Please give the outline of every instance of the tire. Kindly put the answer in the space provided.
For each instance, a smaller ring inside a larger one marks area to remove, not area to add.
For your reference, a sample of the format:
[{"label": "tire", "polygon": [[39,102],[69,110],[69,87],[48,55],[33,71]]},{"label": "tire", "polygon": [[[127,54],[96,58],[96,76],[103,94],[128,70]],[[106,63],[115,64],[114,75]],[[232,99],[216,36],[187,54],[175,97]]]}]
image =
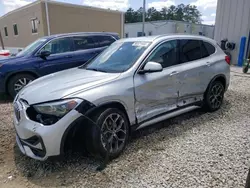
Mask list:
[{"label": "tire", "polygon": [[249,68],[248,69],[248,64],[247,66],[243,68],[243,73],[247,73]]},{"label": "tire", "polygon": [[[7,86],[8,90],[8,92],[13,99],[19,91],[26,85],[30,82],[34,80],[36,78],[32,75],[28,74],[18,74],[14,76],[10,78],[10,79]],[[23,86],[21,87],[17,89],[17,85]]]},{"label": "tire", "polygon": [[[86,144],[87,150],[88,152],[97,157],[105,158],[107,154],[107,149],[110,149],[109,156],[110,160],[118,157],[124,150],[127,144],[129,137],[129,122],[126,115],[120,110],[115,108],[108,108],[98,113],[93,117],[93,121],[96,122],[96,125],[91,124],[93,125],[88,126],[87,132],[88,132],[86,136],[87,140],[85,141],[89,144]],[[116,122],[117,122],[116,127],[117,128],[120,128],[120,130],[116,129],[118,130],[113,129],[112,131],[108,130],[107,127],[115,128],[112,124],[112,126],[108,123],[113,122],[110,120],[115,120],[119,115],[119,120],[118,118]],[[108,139],[112,144],[113,145],[108,146],[106,145]],[[103,138],[106,134],[107,139]],[[115,147],[117,147],[116,143],[118,143],[118,148]],[[112,135],[111,131],[115,134]],[[120,141],[117,141],[119,137]],[[112,137],[112,141],[111,142],[111,137]]]},{"label": "tire", "polygon": [[225,89],[222,83],[223,82],[217,81],[213,81],[209,86],[205,94],[204,99],[204,107],[206,111],[213,112],[219,109],[220,109],[221,106],[223,102],[224,97]]}]

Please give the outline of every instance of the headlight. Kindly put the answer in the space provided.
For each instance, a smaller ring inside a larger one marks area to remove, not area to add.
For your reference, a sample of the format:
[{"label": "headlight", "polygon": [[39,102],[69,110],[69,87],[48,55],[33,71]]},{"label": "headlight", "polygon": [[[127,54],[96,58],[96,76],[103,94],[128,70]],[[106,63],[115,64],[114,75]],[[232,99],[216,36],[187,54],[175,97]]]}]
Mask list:
[{"label": "headlight", "polygon": [[59,118],[63,117],[65,115],[73,109],[79,104],[83,101],[79,99],[66,99],[68,100],[64,100],[56,102],[46,103],[35,105],[33,106],[37,113],[40,114],[50,115],[55,116]]}]

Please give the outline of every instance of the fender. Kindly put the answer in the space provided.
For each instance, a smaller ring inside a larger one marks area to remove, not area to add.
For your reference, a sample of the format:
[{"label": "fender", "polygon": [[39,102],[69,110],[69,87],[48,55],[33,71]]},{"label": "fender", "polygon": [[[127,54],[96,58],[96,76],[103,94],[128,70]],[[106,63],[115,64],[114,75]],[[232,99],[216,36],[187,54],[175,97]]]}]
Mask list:
[{"label": "fender", "polygon": [[83,122],[83,121],[91,119],[91,115],[100,109],[104,108],[105,107],[115,107],[122,108],[125,113],[125,114],[127,117],[128,118],[125,107],[120,103],[115,101],[111,102],[104,103],[98,106],[97,106],[86,100],[84,100],[81,104],[77,106],[75,110],[79,112],[79,113],[83,115],[77,119],[72,123],[68,126],[63,135],[61,140],[60,153],[60,154],[64,154],[64,149],[65,145],[68,135],[72,129]]},{"label": "fender", "polygon": [[223,78],[223,80],[224,83],[223,83],[226,91],[226,76],[222,74],[218,74],[220,75],[217,75],[214,77],[212,79],[209,83],[206,90],[206,92],[208,88],[211,84],[212,83],[216,80],[219,79]]}]

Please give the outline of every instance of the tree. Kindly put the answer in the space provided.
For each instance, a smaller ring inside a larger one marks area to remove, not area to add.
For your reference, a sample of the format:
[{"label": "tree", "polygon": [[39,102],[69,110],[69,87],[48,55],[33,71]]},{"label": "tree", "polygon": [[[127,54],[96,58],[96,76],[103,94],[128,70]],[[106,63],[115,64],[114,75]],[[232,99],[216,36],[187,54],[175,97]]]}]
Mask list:
[{"label": "tree", "polygon": [[175,14],[176,8],[173,4],[172,7],[171,5],[167,11],[167,19],[170,20],[177,20],[175,18]]},{"label": "tree", "polygon": [[[173,5],[167,8],[167,7],[162,8],[160,12],[153,7],[150,8],[146,11],[146,15],[145,20],[148,21],[167,20],[173,20],[184,21],[192,23],[201,23],[202,20],[201,17],[202,16],[200,12],[197,8],[196,6],[180,4],[181,5],[175,6]],[[128,23],[141,22],[142,20],[142,14],[143,10],[141,6],[137,11],[135,11],[131,8],[129,8],[125,14],[125,22]]]},{"label": "tree", "polygon": [[126,11],[125,16],[125,23],[133,23],[134,22],[134,18],[135,12],[132,8],[130,8]]}]

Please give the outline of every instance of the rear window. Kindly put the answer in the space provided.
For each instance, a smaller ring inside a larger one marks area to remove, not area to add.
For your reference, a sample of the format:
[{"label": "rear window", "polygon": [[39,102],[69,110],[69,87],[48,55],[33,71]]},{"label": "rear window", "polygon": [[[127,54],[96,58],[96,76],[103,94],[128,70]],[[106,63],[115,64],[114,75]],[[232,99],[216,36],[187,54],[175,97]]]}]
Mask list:
[{"label": "rear window", "polygon": [[75,47],[75,51],[89,49],[95,48],[95,46],[94,42],[91,37],[81,36],[77,37],[73,37],[74,47]]},{"label": "rear window", "polygon": [[116,41],[113,37],[109,36],[95,36],[94,39],[99,43],[99,47],[103,47],[111,45],[112,43]]},{"label": "rear window", "polygon": [[216,50],[215,47],[211,44],[207,42],[203,41],[202,40],[201,45],[202,57],[204,58],[209,56],[215,53]]},{"label": "rear window", "polygon": [[191,40],[183,39],[185,40],[180,40],[180,63],[183,63],[196,60],[201,59],[201,50],[200,41],[198,40]]}]

